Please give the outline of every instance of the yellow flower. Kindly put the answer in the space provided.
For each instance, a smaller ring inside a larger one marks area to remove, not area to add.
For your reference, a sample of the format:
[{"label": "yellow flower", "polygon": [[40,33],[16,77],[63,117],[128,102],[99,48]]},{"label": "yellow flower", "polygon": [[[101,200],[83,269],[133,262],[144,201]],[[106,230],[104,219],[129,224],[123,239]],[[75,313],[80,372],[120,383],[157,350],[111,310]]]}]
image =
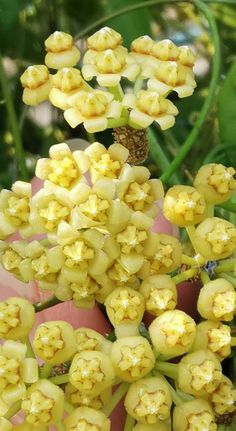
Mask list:
[{"label": "yellow flower", "polygon": [[39,104],[47,100],[52,86],[52,76],[48,74],[50,73],[45,65],[35,65],[33,66],[29,66],[21,76],[20,78],[22,85],[24,89],[23,94],[23,102],[27,105],[34,106]]},{"label": "yellow flower", "polygon": [[234,178],[235,170],[232,166],[228,168],[221,164],[215,164],[207,164],[201,167],[198,172],[194,180],[194,186],[201,191],[204,196],[206,201],[215,204],[221,203],[228,200],[232,195],[236,187],[236,181]]},{"label": "yellow flower", "polygon": [[71,384],[85,394],[89,394],[95,396],[101,393],[107,388],[112,386],[115,375],[113,368],[112,363],[109,357],[105,354],[101,352],[95,351],[86,351],[76,354],[73,358],[69,372],[69,379]]},{"label": "yellow flower", "polygon": [[26,393],[23,397],[22,403],[21,407],[25,414],[25,419],[27,423],[31,425],[31,427],[45,426],[49,426],[54,424],[62,419],[64,411],[64,393],[62,389],[52,383],[49,380],[43,379],[29,387]]},{"label": "yellow flower", "polygon": [[190,186],[178,185],[170,188],[167,192],[164,198],[163,207],[163,212],[166,218],[170,221],[178,226],[182,227],[194,225],[199,223],[203,220],[206,215],[206,204],[203,196],[198,190]]},{"label": "yellow flower", "polygon": [[78,407],[75,411],[68,415],[65,420],[65,430],[68,431],[110,431],[110,421],[104,413],[100,411],[95,410],[94,408],[86,407]]},{"label": "yellow flower", "polygon": [[12,243],[8,243],[3,241],[0,241],[0,262],[3,268],[7,271],[11,273],[17,278],[21,280],[22,280],[22,275],[20,271],[19,266],[26,256],[25,249],[27,244],[23,241],[19,240],[17,241],[13,241]]},{"label": "yellow flower", "polygon": [[99,90],[94,90],[92,91],[79,91],[75,94],[67,98],[67,102],[71,108],[65,110],[64,117],[71,127],[74,128],[82,123],[87,131],[91,133],[102,131],[108,127],[108,118],[120,118],[122,107],[120,102],[113,100],[114,97],[111,93]]},{"label": "yellow flower", "polygon": [[207,349],[213,352],[217,357],[221,361],[231,354],[231,332],[229,326],[216,321],[211,321],[207,320],[202,322],[197,325],[197,330],[195,339],[193,344],[191,348],[192,351],[202,349]]},{"label": "yellow flower", "polygon": [[34,337],[33,344],[34,350],[37,356],[44,360],[44,361],[54,365],[58,365],[70,359],[75,353],[77,349],[75,336],[73,327],[69,323],[62,321],[49,321],[38,326]]},{"label": "yellow flower", "polygon": [[154,43],[154,44],[151,50],[151,54],[161,61],[173,61],[178,60],[180,54],[180,50],[179,49],[171,40],[166,39],[159,41]]},{"label": "yellow flower", "polygon": [[180,310],[172,310],[170,311],[166,311],[156,318],[153,321],[149,327],[149,331],[152,342],[158,354],[177,356],[182,355],[190,350],[192,344],[194,340],[196,332],[196,325],[193,319],[188,315],[184,312]]},{"label": "yellow flower", "polygon": [[87,39],[88,48],[95,51],[103,51],[109,49],[114,49],[118,47],[122,42],[122,38],[120,34],[114,30],[108,27],[104,27],[102,28]]},{"label": "yellow flower", "polygon": [[[96,280],[89,276],[85,270],[74,268],[63,268],[61,274],[58,279],[58,286],[55,292],[55,294],[59,300],[65,301],[73,299],[74,305],[79,308],[93,308],[95,304],[95,300],[101,286],[96,282]],[[71,282],[69,279],[72,272],[76,281]]]},{"label": "yellow flower", "polygon": [[199,253],[204,257],[209,260],[217,260],[226,258],[232,254],[236,246],[236,230],[233,224],[223,219],[216,217],[210,217],[212,218],[207,218],[198,225],[195,232],[194,240]]},{"label": "yellow flower", "polygon": [[230,321],[233,319],[236,309],[236,293],[234,288],[232,284],[226,280],[222,278],[218,278],[209,282],[204,285],[200,291],[198,299],[197,306],[198,310],[202,317],[210,320],[217,321],[223,320],[224,321]]},{"label": "yellow flower", "polygon": [[196,84],[193,73],[191,69],[173,61],[166,61],[164,62],[160,62],[160,65],[155,69],[151,70],[151,73],[147,73],[147,78],[152,78],[147,81],[147,88],[152,91],[155,91],[164,96],[168,95],[171,91],[175,91],[181,99],[192,95]]},{"label": "yellow flower", "polygon": [[61,187],[70,189],[78,183],[81,179],[83,174],[88,170],[89,166],[89,161],[87,155],[82,151],[77,151],[71,152],[67,144],[63,143],[61,144],[57,144],[52,146],[49,151],[49,158],[39,159],[36,166],[36,176],[41,179],[48,180],[53,183]]},{"label": "yellow flower", "polygon": [[66,67],[73,67],[80,59],[80,52],[73,44],[73,39],[71,35],[60,31],[56,31],[48,37],[45,41],[45,48],[47,52],[45,59],[45,63],[49,68],[56,69],[60,69]]},{"label": "yellow flower", "polygon": [[158,430],[159,431],[169,431],[169,428],[166,422],[157,420],[159,421],[152,425],[139,423],[137,422],[135,425],[132,429],[132,431],[154,431]]},{"label": "yellow flower", "polygon": [[175,106],[171,101],[160,96],[156,91],[146,90],[140,90],[136,96],[133,94],[126,94],[123,99],[123,105],[128,108],[131,108],[130,115],[130,120],[136,125],[141,128],[145,128],[151,125],[154,121],[159,124],[160,127],[163,131],[173,126],[175,122],[175,118],[174,117],[178,114],[178,110]]},{"label": "yellow flower", "polygon": [[169,275],[153,275],[146,278],[142,282],[140,286],[140,293],[144,296],[146,304],[146,310],[153,315],[158,316],[165,311],[172,310],[175,308],[177,300],[177,292],[176,287]]},{"label": "yellow flower", "polygon": [[85,350],[96,351],[100,351],[104,353],[109,354],[112,345],[110,341],[106,339],[106,338],[96,331],[92,329],[83,327],[81,327],[75,331],[75,334],[77,342],[77,350],[79,353]]},{"label": "yellow flower", "polygon": [[0,193],[0,239],[4,239],[8,236],[17,231],[19,231],[22,237],[26,237],[32,235],[32,229],[29,223],[30,206],[31,190],[31,184],[26,182],[20,181],[16,181],[12,186],[11,190],[2,189]]},{"label": "yellow flower", "polygon": [[28,335],[33,326],[35,319],[35,311],[33,306],[30,302],[23,298],[11,297],[4,301],[0,302],[0,338],[16,340],[20,339]]},{"label": "yellow flower", "polygon": [[52,88],[49,94],[49,99],[52,104],[57,107],[63,110],[68,109],[70,106],[67,101],[67,97],[71,96],[77,92],[82,90],[87,91],[92,90],[86,83],[83,79],[79,70],[75,68],[69,67],[64,67],[57,72],[52,78]]},{"label": "yellow flower", "polygon": [[114,342],[112,346],[111,353],[110,357],[115,370],[117,376],[123,380],[127,382],[132,382],[138,380],[143,377],[147,374],[153,369],[155,362],[155,357],[151,347],[148,341],[144,338],[140,336],[128,337],[123,337]]},{"label": "yellow flower", "polygon": [[114,50],[110,49],[107,49],[94,55],[89,58],[87,55],[86,63],[82,68],[82,72],[85,79],[89,81],[95,76],[99,85],[106,87],[113,87],[119,84],[122,77],[124,77],[131,81],[135,80],[140,70],[138,64],[127,64],[127,50],[121,47]]},{"label": "yellow flower", "polygon": [[172,236],[164,234],[157,234],[151,233],[144,244],[144,250],[143,252],[146,259],[143,266],[139,272],[139,276],[143,279],[151,275],[158,274],[163,274],[171,272],[178,268],[180,264],[181,256],[181,243],[177,239]]},{"label": "yellow flower", "polygon": [[175,431],[217,431],[217,426],[214,415],[213,411],[210,405],[206,400],[200,399],[196,399],[189,401],[185,402],[179,406],[175,406],[173,414],[173,426]]},{"label": "yellow flower", "polygon": [[81,391],[79,390],[69,383],[68,383],[65,388],[65,394],[66,398],[70,403],[76,407],[82,406],[89,407],[93,408],[97,410],[101,410],[105,405],[107,405],[112,396],[112,392],[111,387],[106,389],[100,394],[95,396],[91,396],[90,394],[85,394]]},{"label": "yellow flower", "polygon": [[236,413],[236,389],[234,389],[233,385],[230,379],[225,376],[224,375],[221,381],[217,387],[214,392],[209,395],[209,400],[211,403],[213,407],[214,412],[218,415],[223,415],[227,414]]},{"label": "yellow flower", "polygon": [[197,397],[203,397],[214,392],[220,382],[222,378],[222,372],[221,365],[219,361],[213,353],[208,350],[199,350],[192,353],[189,353],[182,358],[178,365],[178,375],[177,382],[180,389],[185,392],[193,395]]},{"label": "yellow flower", "polygon": [[181,46],[177,49],[179,49],[179,55],[178,60],[180,63],[181,64],[188,67],[193,67],[194,64],[196,60],[196,56],[195,55],[189,46]]},{"label": "yellow flower", "polygon": [[90,163],[90,170],[91,180],[94,185],[98,180],[104,178],[115,179],[119,178],[122,169],[129,155],[129,151],[123,146],[119,144],[112,144],[107,150],[104,145],[103,145],[98,142],[96,142],[91,145],[84,151],[85,155],[89,157]]},{"label": "yellow flower", "polygon": [[0,420],[0,425],[1,431],[12,431],[13,429],[13,424],[9,421],[3,417],[1,417]]},{"label": "yellow flower", "polygon": [[154,202],[159,199],[163,198],[164,194],[163,186],[160,180],[156,179],[150,179],[150,172],[146,167],[142,166],[131,166],[127,164],[123,168],[117,184],[117,195],[119,199],[124,201],[133,211],[140,211],[145,214],[153,218],[157,215],[157,207]]},{"label": "yellow flower", "polygon": [[158,420],[165,420],[169,418],[172,401],[167,383],[166,383],[162,377],[152,377],[148,378],[145,378],[131,384],[124,401],[125,407],[129,414],[139,422],[145,424],[158,424]]}]

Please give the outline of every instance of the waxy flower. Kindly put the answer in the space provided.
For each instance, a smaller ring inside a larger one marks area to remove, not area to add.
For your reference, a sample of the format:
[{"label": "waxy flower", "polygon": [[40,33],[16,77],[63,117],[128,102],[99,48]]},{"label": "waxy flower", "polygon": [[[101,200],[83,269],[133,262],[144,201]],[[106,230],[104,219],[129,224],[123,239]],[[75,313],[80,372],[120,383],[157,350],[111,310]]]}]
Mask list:
[{"label": "waxy flower", "polygon": [[153,315],[158,316],[165,311],[172,310],[175,308],[177,300],[177,293],[176,286],[169,275],[165,275],[157,274],[158,275],[153,275],[146,278],[141,283],[139,291],[144,296],[145,300],[145,307],[148,312]]},{"label": "waxy flower", "polygon": [[32,385],[28,388],[26,393],[23,397],[21,407],[25,414],[25,419],[27,423],[31,425],[31,427],[45,426],[49,426],[54,424],[58,422],[62,419],[64,410],[64,393],[62,389],[52,383],[49,380],[43,379]]},{"label": "waxy flower", "polygon": [[26,357],[27,351],[27,347],[25,344],[11,340],[7,340],[0,348],[0,403],[1,407],[0,412],[0,416],[4,415],[13,404],[21,399],[26,390],[26,384],[30,384],[35,383],[38,379],[38,365],[36,359]]},{"label": "waxy flower", "polygon": [[236,414],[236,388],[235,390],[233,384],[230,379],[225,376],[223,376],[221,381],[213,393],[210,394],[208,398],[211,403],[213,407],[213,409],[216,415],[223,415],[232,413]]},{"label": "waxy flower", "polygon": [[76,339],[73,327],[69,323],[62,321],[50,321],[42,324],[38,326],[34,336],[33,345],[36,355],[42,359],[46,362],[54,365],[58,365],[70,359],[76,352],[77,348],[76,343]]},{"label": "waxy flower", "polygon": [[31,196],[31,184],[26,182],[20,181],[16,181],[12,186],[11,190],[2,189],[0,193],[0,239],[4,239],[18,230],[22,237],[26,237],[32,235],[32,228],[29,224],[29,219],[30,209],[29,205]]},{"label": "waxy flower", "polygon": [[104,413],[100,411],[95,410],[94,408],[86,407],[79,407],[67,416],[64,422],[65,424],[65,430],[68,431],[110,431],[110,421]]},{"label": "waxy flower", "polygon": [[194,186],[203,194],[206,201],[214,204],[218,204],[227,201],[232,195],[236,187],[236,181],[234,178],[235,170],[232,166],[228,168],[221,164],[216,164],[213,163],[204,165],[200,168],[194,180]]},{"label": "waxy flower", "polygon": [[7,339],[18,340],[27,337],[32,328],[35,320],[35,311],[33,305],[27,300],[22,298],[16,297],[11,297],[6,300],[1,302],[0,303],[0,338]]},{"label": "waxy flower", "polygon": [[178,110],[175,106],[171,101],[160,96],[156,91],[146,90],[140,90],[136,96],[133,94],[126,94],[123,99],[123,105],[128,108],[131,108],[130,115],[130,119],[136,126],[141,128],[145,128],[149,126],[155,121],[163,131],[173,126],[175,122],[175,118],[174,117],[178,114]]},{"label": "waxy flower", "polygon": [[52,87],[52,76],[48,74],[50,73],[45,65],[35,65],[33,66],[29,66],[25,71],[20,77],[21,83],[24,89],[23,94],[23,102],[27,105],[34,106],[39,104],[47,100],[49,96],[50,91]]},{"label": "waxy flower", "polygon": [[191,348],[192,351],[202,349],[207,349],[213,352],[217,357],[221,361],[231,354],[231,333],[230,326],[220,323],[222,322],[208,320],[199,323],[196,328],[196,334],[194,342]]},{"label": "waxy flower", "polygon": [[111,387],[114,381],[115,375],[111,359],[105,354],[101,352],[97,351],[83,351],[75,355],[72,361],[69,371],[69,380],[71,384],[85,394],[95,396],[103,392],[107,388]]},{"label": "waxy flower", "polygon": [[175,431],[217,431],[217,425],[215,421],[214,413],[210,405],[206,400],[200,399],[193,399],[195,400],[188,401],[174,408],[173,417],[173,426]]},{"label": "waxy flower", "polygon": [[83,327],[79,327],[75,332],[76,339],[77,345],[77,350],[79,353],[86,350],[93,351],[100,351],[104,353],[109,354],[112,345],[113,344],[98,332],[92,329]]},{"label": "waxy flower", "polygon": [[207,259],[212,260],[217,260],[226,258],[232,254],[236,246],[236,231],[235,226],[231,223],[223,219],[216,217],[212,217],[204,219],[197,227],[194,236],[194,241],[199,253]]},{"label": "waxy flower", "polygon": [[168,386],[162,377],[148,377],[150,378],[145,378],[131,384],[125,398],[125,407],[129,414],[139,422],[145,424],[158,424],[158,420],[165,420],[169,418],[172,401]]},{"label": "waxy flower", "polygon": [[221,365],[218,359],[211,351],[207,350],[199,350],[192,353],[189,353],[182,358],[178,365],[178,375],[177,382],[179,387],[182,391],[195,396],[199,397],[203,397],[214,392],[218,385],[221,381],[222,377],[222,372]]},{"label": "waxy flower", "polygon": [[91,396],[91,395],[86,393],[86,394],[82,391],[74,387],[72,384],[68,383],[65,388],[65,394],[66,398],[70,403],[76,407],[82,406],[94,408],[94,409],[98,410],[102,409],[105,405],[107,405],[110,400],[112,396],[112,391],[111,387],[108,388],[99,394],[95,396]]},{"label": "waxy flower", "polygon": [[204,218],[206,214],[206,204],[202,194],[198,190],[190,186],[178,185],[170,188],[167,192],[164,198],[163,207],[163,212],[166,218],[171,222],[175,224],[180,227],[191,226],[200,223]]},{"label": "waxy flower", "polygon": [[48,37],[45,41],[45,48],[47,52],[45,59],[45,63],[49,68],[56,69],[60,69],[66,67],[72,67],[77,64],[80,59],[80,52],[73,44],[73,39],[70,34],[59,31],[56,31]]},{"label": "waxy flower", "polygon": [[77,150],[78,151],[71,152],[67,144],[64,143],[51,146],[49,152],[49,158],[42,158],[38,160],[36,167],[36,176],[43,180],[48,180],[53,183],[61,187],[65,188],[70,189],[78,183],[81,179],[83,174],[88,170],[89,166],[89,160],[85,153],[85,152]]},{"label": "waxy flower", "polygon": [[87,39],[88,48],[92,50],[100,52],[109,49],[114,49],[118,47],[122,42],[122,38],[120,34],[113,29],[106,26],[102,28],[95,33]]},{"label": "waxy flower", "polygon": [[65,110],[64,117],[71,127],[74,128],[82,123],[87,131],[91,133],[102,131],[108,127],[108,119],[116,118],[120,118],[122,107],[119,101],[113,100],[114,96],[110,93],[99,90],[94,90],[89,92],[85,91],[80,91],[66,99],[71,107]]},{"label": "waxy flower", "polygon": [[155,362],[155,357],[151,347],[148,341],[144,338],[140,336],[128,337],[123,337],[114,342],[112,346],[111,353],[110,357],[115,370],[117,376],[123,380],[127,382],[133,382],[143,377],[151,371],[154,366]]},{"label": "waxy flower", "polygon": [[181,355],[189,351],[194,340],[196,332],[196,325],[193,319],[188,315],[184,312],[180,310],[173,310],[169,311],[166,311],[156,318],[153,321],[149,327],[149,331],[152,342],[158,354],[177,356]]},{"label": "waxy flower", "polygon": [[13,243],[9,243],[2,241],[0,241],[0,262],[2,267],[6,270],[13,274],[15,278],[22,279],[22,275],[20,271],[19,266],[26,256],[25,247],[26,249],[26,242],[24,241],[18,240],[16,241],[11,242]]}]

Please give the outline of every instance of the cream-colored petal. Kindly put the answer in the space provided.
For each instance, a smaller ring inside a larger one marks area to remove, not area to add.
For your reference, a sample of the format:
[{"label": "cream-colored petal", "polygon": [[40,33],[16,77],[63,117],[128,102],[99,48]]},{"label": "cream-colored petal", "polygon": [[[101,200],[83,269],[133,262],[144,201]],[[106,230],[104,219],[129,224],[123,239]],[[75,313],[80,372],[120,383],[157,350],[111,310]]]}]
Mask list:
[{"label": "cream-colored petal", "polygon": [[49,80],[43,84],[39,87],[35,89],[31,89],[27,88],[24,89],[22,98],[24,103],[27,105],[31,106],[35,106],[47,100],[49,96],[50,91],[52,87],[51,80]]},{"label": "cream-colored petal", "polygon": [[85,151],[78,150],[76,151],[74,151],[73,154],[74,159],[79,169],[82,173],[84,173],[88,171],[90,165],[90,161],[88,157],[84,152]]},{"label": "cream-colored petal", "polygon": [[179,112],[177,108],[170,100],[166,100],[167,104],[167,108],[166,113],[172,115],[177,115]]},{"label": "cream-colored petal", "polygon": [[51,52],[48,52],[45,57],[45,63],[47,66],[49,68],[58,70],[65,67],[71,67],[75,66],[80,59],[80,52],[74,45],[71,49],[55,53]]},{"label": "cream-colored petal", "polygon": [[17,229],[16,227],[11,224],[7,218],[7,217],[4,216],[4,214],[0,213],[0,239],[4,239],[8,236],[15,232]]},{"label": "cream-colored petal", "polygon": [[143,166],[133,166],[132,169],[134,177],[134,181],[139,182],[137,183],[142,183],[148,181],[150,177],[151,173],[150,173],[149,169]]},{"label": "cream-colored petal", "polygon": [[86,64],[82,67],[81,71],[83,76],[86,81],[90,81],[93,77],[97,75],[97,74],[96,70],[94,66],[90,64]]},{"label": "cream-colored petal", "polygon": [[136,101],[136,97],[135,95],[130,93],[131,94],[125,94],[123,98],[122,104],[124,105],[122,106],[133,108],[135,105]]},{"label": "cream-colored petal", "polygon": [[60,109],[65,110],[69,108],[70,106],[67,101],[68,97],[68,94],[56,88],[52,88],[49,94],[49,99],[53,106],[57,107]]},{"label": "cream-colored petal", "polygon": [[84,119],[79,112],[79,111],[73,108],[69,108],[71,109],[67,109],[64,113],[64,116],[66,120],[72,128],[74,128],[80,124],[83,123]]},{"label": "cream-colored petal", "polygon": [[99,198],[109,200],[107,201],[111,201],[114,198],[115,194],[116,186],[115,188],[115,183],[111,180],[107,178],[103,178],[103,179],[98,180],[93,187],[93,191],[97,194]]},{"label": "cream-colored petal", "polygon": [[65,158],[63,157],[69,157],[71,156],[71,152],[69,146],[65,143],[59,143],[61,144],[56,144],[50,147],[49,154],[50,158],[57,160],[61,160]]},{"label": "cream-colored petal", "polygon": [[[112,160],[117,160],[123,164],[128,158],[129,154],[129,150],[122,145],[117,143],[109,146],[108,151],[109,154]],[[126,165],[124,166],[128,166],[130,165]]]},{"label": "cream-colored petal", "polygon": [[162,130],[165,130],[169,128],[173,127],[174,123],[175,125],[175,120],[174,116],[168,115],[162,115],[164,116],[157,117],[155,120],[159,125]]},{"label": "cream-colored petal", "polygon": [[114,87],[119,84],[119,83],[121,79],[121,75],[119,74],[100,74],[98,75],[97,76],[97,81],[100,86],[107,87]]},{"label": "cream-colored petal", "polygon": [[105,130],[107,127],[107,118],[105,117],[98,117],[100,118],[96,118],[84,121],[84,126],[87,132],[92,133],[94,133]]},{"label": "cream-colored petal", "polygon": [[91,192],[91,188],[86,184],[82,183],[78,183],[71,191],[70,193],[70,197],[74,204],[78,205],[86,201],[88,197]]},{"label": "cream-colored petal", "polygon": [[109,105],[107,111],[106,116],[107,114],[107,118],[120,118],[122,109],[122,106],[120,102],[116,101],[111,101]]},{"label": "cream-colored petal", "polygon": [[16,181],[12,186],[12,191],[17,194],[23,196],[28,197],[30,198],[32,193],[31,190],[31,184],[23,181]]},{"label": "cream-colored petal", "polygon": [[69,243],[74,241],[77,237],[78,236],[77,232],[72,226],[67,223],[62,221],[62,222],[59,223],[58,228],[58,243],[61,245],[65,245]]},{"label": "cream-colored petal", "polygon": [[94,143],[89,146],[89,147],[85,149],[84,153],[90,157],[92,159],[97,161],[101,158],[104,153],[105,155],[107,151],[106,148],[102,144],[98,142],[94,142]]},{"label": "cream-colored petal", "polygon": [[147,88],[150,90],[158,92],[160,95],[164,96],[168,95],[169,92],[172,91],[172,87],[155,79],[149,79],[147,83]]},{"label": "cream-colored petal", "polygon": [[174,89],[177,93],[180,98],[188,97],[192,95],[194,91],[194,87],[190,85],[184,85],[176,87]]},{"label": "cream-colored petal", "polygon": [[128,80],[133,81],[136,79],[140,71],[140,67],[136,64],[129,64],[131,65],[127,65],[122,72],[122,76],[126,77]]},{"label": "cream-colored petal", "polygon": [[154,119],[146,114],[138,110],[134,109],[132,109],[130,113],[130,118],[134,123],[143,128],[145,128],[149,126],[153,123]]},{"label": "cream-colored petal", "polygon": [[108,102],[110,102],[114,99],[114,95],[108,91],[96,90],[94,90],[94,92],[95,94],[105,96]]}]

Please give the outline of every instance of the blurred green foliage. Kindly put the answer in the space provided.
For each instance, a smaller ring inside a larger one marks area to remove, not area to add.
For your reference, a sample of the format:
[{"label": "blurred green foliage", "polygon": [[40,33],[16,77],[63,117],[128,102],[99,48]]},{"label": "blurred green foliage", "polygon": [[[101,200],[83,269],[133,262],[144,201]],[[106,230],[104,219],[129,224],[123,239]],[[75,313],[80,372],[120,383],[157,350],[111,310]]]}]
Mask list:
[{"label": "blurred green foliage", "polygon": [[[134,0],[0,0],[0,45],[11,93],[20,127],[29,175],[32,176],[37,158],[46,155],[51,145],[70,138],[79,137],[87,138],[82,126],[72,130],[65,122],[61,113],[48,106],[30,109],[24,106],[21,100],[22,91],[19,78],[26,67],[31,64],[42,64],[44,59],[44,41],[54,30],[61,30],[75,35],[100,18],[120,9],[139,2]],[[207,93],[211,72],[211,59],[213,48],[206,21],[191,2],[169,5],[167,0],[165,4],[141,9],[118,17],[105,23],[122,33],[125,45],[129,46],[132,40],[140,35],[149,34],[155,39],[170,38],[178,45],[191,44],[198,54],[197,79],[197,89],[191,98],[180,100],[172,96],[180,112],[174,127],[163,133],[158,128],[154,130],[156,138],[162,148],[167,161],[171,161],[178,153],[179,149],[194,125]],[[228,165],[234,163],[236,154],[235,136],[236,132],[236,6],[217,3],[210,5],[212,13],[216,17],[221,40],[222,56],[221,76],[214,106],[203,127],[197,140],[178,173],[182,182],[187,183],[202,163],[214,161],[222,162]],[[20,176],[16,160],[14,142],[10,127],[3,94],[0,88],[0,143],[1,147],[0,168],[0,187],[7,187]],[[150,157],[147,162],[154,176],[160,175],[161,170]],[[111,142],[111,132],[99,133],[96,137],[104,142]],[[83,39],[80,46],[85,47]]]}]

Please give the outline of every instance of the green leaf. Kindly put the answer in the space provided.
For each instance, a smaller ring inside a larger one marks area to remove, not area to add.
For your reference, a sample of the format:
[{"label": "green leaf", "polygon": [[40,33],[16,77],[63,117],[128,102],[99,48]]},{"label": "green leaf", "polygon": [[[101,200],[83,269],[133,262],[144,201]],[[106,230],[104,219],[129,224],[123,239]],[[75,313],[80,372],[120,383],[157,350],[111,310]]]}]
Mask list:
[{"label": "green leaf", "polygon": [[235,146],[236,126],[236,61],[231,67],[226,77],[221,89],[219,97],[218,106],[219,130],[221,143],[228,146],[232,145]]},{"label": "green leaf", "polygon": [[[152,16],[148,8],[143,8],[145,9],[138,10],[116,18],[109,21],[107,24],[108,25],[117,31],[122,34],[125,46],[129,47],[134,39],[138,37],[146,34],[151,35],[151,28],[150,24],[151,22]],[[132,5],[135,3],[139,3],[139,1],[129,0],[109,0],[106,5],[106,13],[110,13],[128,6],[128,5]]]}]

